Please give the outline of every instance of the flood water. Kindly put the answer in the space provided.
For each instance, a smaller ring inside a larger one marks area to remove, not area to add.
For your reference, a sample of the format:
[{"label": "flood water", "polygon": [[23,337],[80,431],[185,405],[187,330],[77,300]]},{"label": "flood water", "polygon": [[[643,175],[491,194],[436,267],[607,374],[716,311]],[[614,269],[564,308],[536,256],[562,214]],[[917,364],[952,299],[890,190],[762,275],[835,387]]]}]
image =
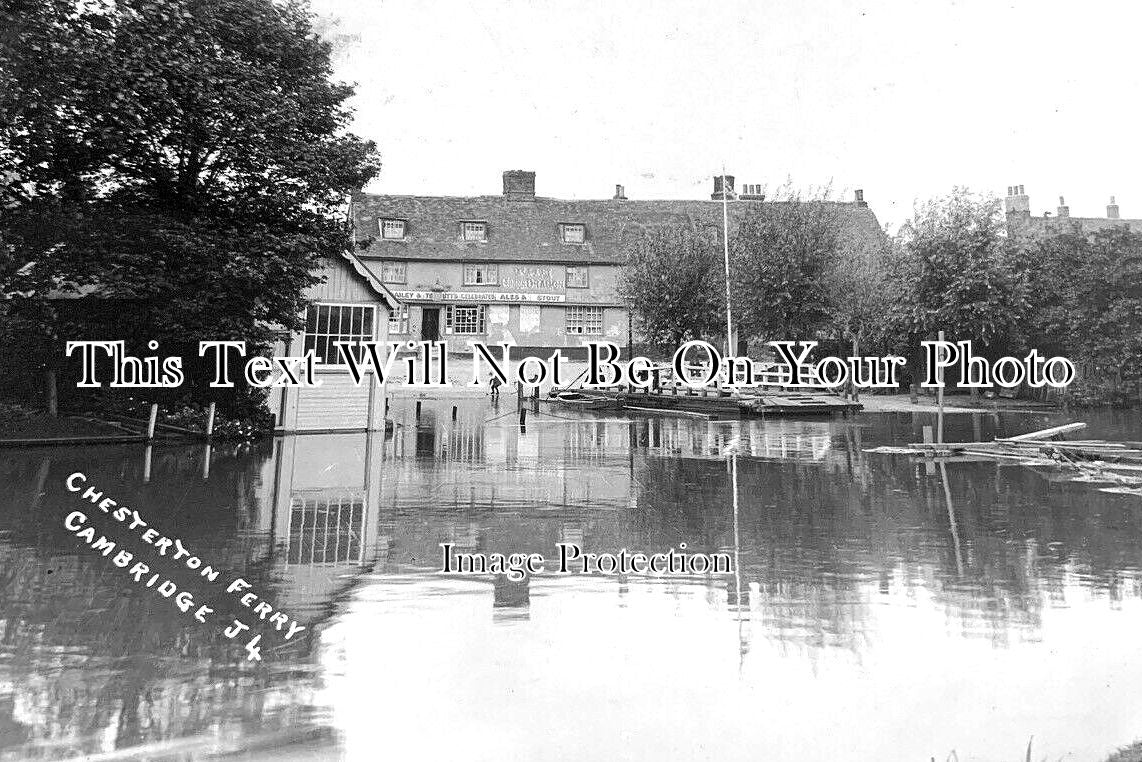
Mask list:
[{"label": "flood water", "polygon": [[[1100,762],[1142,734],[1142,497],[1109,493],[1049,468],[1009,462],[951,462],[943,469],[910,456],[866,453],[872,447],[918,441],[930,415],[882,414],[832,420],[718,421],[531,413],[522,432],[511,403],[424,401],[420,416],[406,400],[394,406],[392,434],[285,437],[253,447],[143,446],[0,450],[0,759],[502,759],[945,760],[1022,760],[1032,736],[1033,758]],[[556,542],[575,542],[592,552],[690,550],[730,553],[738,573],[679,577],[536,575],[523,582],[439,574],[442,541],[470,551],[554,554]],[[64,526],[77,509],[97,529],[214,611],[202,624]],[[74,472],[221,571],[215,582],[166,556],[66,485]],[[1063,422],[1057,415],[1003,413],[949,416],[948,441],[1010,435]],[[225,586],[240,576],[265,603],[306,628],[287,640]],[[1138,414],[1089,415],[1088,437],[1142,438]],[[261,661],[247,660],[246,641],[261,631]],[[236,618],[256,628],[229,639],[223,630]]]}]

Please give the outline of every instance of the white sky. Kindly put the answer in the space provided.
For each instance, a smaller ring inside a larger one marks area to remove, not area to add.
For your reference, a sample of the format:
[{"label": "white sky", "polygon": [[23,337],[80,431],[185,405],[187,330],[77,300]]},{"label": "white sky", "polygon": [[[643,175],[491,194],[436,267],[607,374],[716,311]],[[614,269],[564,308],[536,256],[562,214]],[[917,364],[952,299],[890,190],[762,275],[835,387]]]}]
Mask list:
[{"label": "white sky", "polygon": [[1142,88],[1142,1],[1089,2],[1042,0],[815,0],[688,2],[680,0],[444,1],[311,0],[338,45],[338,76],[358,84],[356,132],[378,142],[385,164],[373,192],[445,195],[498,194],[504,169],[534,169],[540,196],[608,199],[619,182],[631,198],[708,198],[721,165],[741,183],[820,185],[829,183],[847,198],[859,187],[882,222],[897,225],[910,214],[914,199],[945,193],[957,184],[1003,196],[1008,185],[1023,183],[1036,214],[1054,210],[1062,193],[1075,216],[1103,216],[1109,195],[1116,195],[1124,217],[1142,217],[1142,154],[1137,143]]}]

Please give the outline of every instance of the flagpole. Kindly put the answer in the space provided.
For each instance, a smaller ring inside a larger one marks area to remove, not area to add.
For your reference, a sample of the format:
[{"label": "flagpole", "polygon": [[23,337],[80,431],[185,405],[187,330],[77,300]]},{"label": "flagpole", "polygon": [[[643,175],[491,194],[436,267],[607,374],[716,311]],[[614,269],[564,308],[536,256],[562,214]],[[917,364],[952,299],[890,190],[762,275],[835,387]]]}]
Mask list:
[{"label": "flagpole", "polygon": [[726,338],[727,356],[733,356],[736,348],[732,346],[733,338],[731,303],[731,288],[730,261],[728,241],[728,195],[725,169],[723,164],[721,192],[722,190],[723,242],[725,281],[726,303],[726,320],[727,334]]}]

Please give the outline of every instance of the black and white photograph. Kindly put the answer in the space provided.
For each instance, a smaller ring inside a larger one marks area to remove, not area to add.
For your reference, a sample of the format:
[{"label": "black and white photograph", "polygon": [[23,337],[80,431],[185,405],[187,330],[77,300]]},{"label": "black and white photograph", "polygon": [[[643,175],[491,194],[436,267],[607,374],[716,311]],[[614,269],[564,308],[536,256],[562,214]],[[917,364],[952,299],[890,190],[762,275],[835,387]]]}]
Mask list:
[{"label": "black and white photograph", "polygon": [[418,760],[885,762],[1142,762],[1142,157],[1131,140],[1142,126],[1141,5],[1131,0],[802,0],[0,0],[0,762],[264,762]]}]

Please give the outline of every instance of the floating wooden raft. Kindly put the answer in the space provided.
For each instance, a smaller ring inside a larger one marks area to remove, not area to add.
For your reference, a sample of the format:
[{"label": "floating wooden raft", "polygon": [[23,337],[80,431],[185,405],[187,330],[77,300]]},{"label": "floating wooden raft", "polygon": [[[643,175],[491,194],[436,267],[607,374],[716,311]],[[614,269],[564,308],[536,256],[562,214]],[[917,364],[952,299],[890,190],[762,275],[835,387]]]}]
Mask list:
[{"label": "floating wooden raft", "polygon": [[637,412],[658,411],[689,412],[715,416],[759,415],[767,416],[820,415],[855,412],[864,406],[825,394],[735,395],[725,391],[713,390],[666,389],[649,391],[598,390],[594,391],[554,390],[548,398],[553,403],[582,408],[621,408]]},{"label": "floating wooden raft", "polygon": [[813,415],[857,412],[863,409],[863,405],[826,394],[796,393],[759,395],[760,405],[754,410],[760,415]]}]

